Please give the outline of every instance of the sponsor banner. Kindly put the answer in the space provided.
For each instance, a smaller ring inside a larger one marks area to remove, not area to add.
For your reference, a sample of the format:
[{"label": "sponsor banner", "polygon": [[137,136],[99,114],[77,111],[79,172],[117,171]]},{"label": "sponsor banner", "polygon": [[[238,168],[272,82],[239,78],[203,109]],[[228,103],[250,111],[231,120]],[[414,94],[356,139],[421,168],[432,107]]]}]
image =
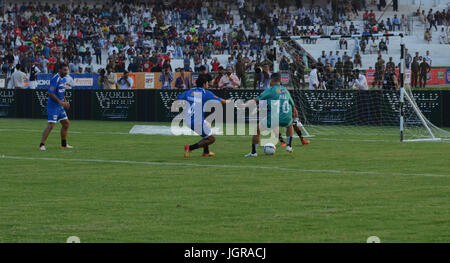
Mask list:
[{"label": "sponsor banner", "polygon": [[368,85],[372,85],[374,83],[375,79],[375,70],[373,69],[368,69],[370,70],[366,70],[365,75],[366,73],[366,78]]},{"label": "sponsor banner", "polygon": [[155,80],[154,82],[155,78],[154,79],[155,75],[154,73],[153,73],[145,73],[145,83],[144,88],[147,89],[154,89],[155,87]]},{"label": "sponsor banner", "polygon": [[[68,75],[72,78],[71,83],[73,89],[99,89],[98,83],[98,79],[99,75],[97,74],[70,74]],[[36,88],[39,89],[48,89],[50,85],[51,78],[55,75],[49,74],[37,74],[37,84]]]},{"label": "sponsor banner", "polygon": [[[137,75],[140,74],[141,77],[142,75],[141,73],[129,73],[128,76],[132,78],[133,82],[133,84],[131,88],[132,89],[134,89],[138,87],[140,85],[137,82]],[[120,88],[118,83],[120,79],[123,75],[123,73],[116,73],[117,85],[117,89],[121,89]]]},{"label": "sponsor banner", "polygon": [[[399,116],[400,98],[398,91],[384,91],[380,90],[368,91],[323,91],[302,91],[294,97],[296,105],[302,105],[301,111],[308,124],[319,125],[354,125],[395,126],[399,125],[399,119],[391,117],[394,116]],[[413,96],[418,106],[427,119],[437,126],[442,125],[441,114],[442,114],[441,95],[441,91],[422,91],[418,92],[414,91]],[[407,114],[405,121],[408,124],[419,125],[421,121],[417,115],[413,114]],[[404,104],[405,110],[408,113],[413,111],[410,105]]]},{"label": "sponsor banner", "polygon": [[93,78],[74,78],[74,83],[73,87],[80,87],[93,86]]},{"label": "sponsor banner", "polygon": [[0,75],[0,89],[5,88],[7,88],[6,83],[6,76],[2,75]]},{"label": "sponsor banner", "polygon": [[[249,73],[245,73],[245,79],[246,87],[249,88],[253,88],[254,85],[255,73],[253,72]],[[290,73],[286,72],[285,73],[281,73],[282,83],[285,87],[289,88],[293,85],[292,84],[290,76]],[[199,74],[197,73],[193,73],[191,74],[191,78],[192,86],[195,87],[196,85],[196,81],[198,78]],[[217,72],[211,72],[209,74],[212,76],[213,82],[214,80],[218,74]],[[241,83],[241,88],[243,88],[243,84]],[[242,82],[242,78],[241,81]]]},{"label": "sponsor banner", "polygon": [[[33,91],[33,110],[32,114],[33,118],[47,118],[47,107],[48,95],[46,90],[38,90],[38,89]],[[71,106],[70,110],[66,110],[67,116],[68,114],[68,116],[70,120],[73,115],[73,102],[72,91],[66,89],[65,92],[65,97]]]},{"label": "sponsor banner", "polygon": [[[373,69],[368,69],[370,70],[366,70],[365,73],[366,78],[369,85],[373,85],[373,84],[375,80],[375,70]],[[405,79],[404,81],[405,85],[410,85],[411,83],[411,70],[407,69],[405,71]],[[399,69],[395,69],[397,70],[395,71],[397,78],[399,75]]]},{"label": "sponsor banner", "polygon": [[[196,87],[196,82],[198,78],[199,75],[197,74],[192,74],[192,81],[191,79],[192,83],[192,86],[195,87]],[[214,80],[214,77],[213,78]]]},{"label": "sponsor banner", "polygon": [[[161,89],[162,85],[162,83],[159,79],[161,74],[160,72],[155,72],[149,73],[139,72],[137,73],[130,73],[129,76],[133,78],[134,82],[133,87],[133,89]],[[172,89],[176,89],[175,86],[176,79],[182,74],[178,72],[174,72],[174,78],[172,82],[171,83]],[[116,73],[117,79],[120,79],[121,73]],[[190,78],[190,74],[192,73],[186,72],[185,75]]]},{"label": "sponsor banner", "polygon": [[411,71],[410,69],[406,69],[405,72],[405,78],[404,83],[407,84],[411,84]]},{"label": "sponsor banner", "polygon": [[427,75],[427,84],[431,84],[438,85],[446,84],[446,75],[447,69],[443,68],[433,68]]},{"label": "sponsor banner", "polygon": [[[291,95],[307,124],[311,125],[327,125],[331,124],[351,125],[398,126],[399,106],[399,91],[384,91],[380,90],[364,91],[343,90],[339,91],[302,91],[291,91]],[[67,112],[69,119],[145,121],[153,121],[158,122],[169,121],[180,112],[172,113],[170,109],[173,102],[183,90],[163,90],[150,89],[141,91],[131,90],[66,90],[66,97],[72,106]],[[37,118],[46,119],[47,90],[22,90],[0,89],[0,117],[27,118]],[[447,114],[450,103],[450,91],[413,91],[413,96],[418,106],[427,119],[437,126],[450,124],[449,114]],[[263,91],[248,89],[239,89],[235,90],[212,90],[220,98],[241,99],[245,101],[257,97]],[[414,114],[407,114],[406,123],[416,125],[422,121]],[[412,108],[405,103],[405,112],[413,112]]]},{"label": "sponsor banner", "polygon": [[52,79],[52,74],[37,74],[36,79],[37,77],[36,83],[37,81],[37,89],[48,89],[50,85],[51,77]]},{"label": "sponsor banner", "polygon": [[94,119],[99,120],[125,120],[132,121],[136,120],[136,107],[137,103],[136,92],[132,90],[99,90],[92,92],[93,110]]},{"label": "sponsor banner", "polygon": [[446,79],[446,83],[449,84],[450,84],[450,67],[448,70],[447,68],[446,77],[447,75]]},{"label": "sponsor banner", "polygon": [[290,80],[290,74],[288,73],[281,73],[281,83],[282,85],[286,85],[289,84]]},{"label": "sponsor banner", "polygon": [[15,90],[9,89],[3,89],[1,90],[0,91],[0,117],[15,117],[15,107],[16,103],[15,94]]}]

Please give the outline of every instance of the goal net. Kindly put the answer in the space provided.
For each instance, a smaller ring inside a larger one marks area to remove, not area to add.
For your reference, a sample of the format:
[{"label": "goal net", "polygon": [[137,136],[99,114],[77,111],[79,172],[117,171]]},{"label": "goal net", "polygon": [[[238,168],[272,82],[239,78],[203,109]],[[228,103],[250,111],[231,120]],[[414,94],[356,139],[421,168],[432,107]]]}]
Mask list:
[{"label": "goal net", "polygon": [[[440,91],[412,91],[409,86],[405,87],[403,96],[405,102],[401,103],[401,92],[375,89],[367,91],[361,91],[356,89],[336,90],[324,90],[308,91],[307,86],[301,86],[302,78],[292,67],[289,72],[296,91],[293,92],[304,131],[308,135],[337,139],[345,137],[349,139],[386,140],[398,140],[400,136],[403,141],[450,140],[450,132],[438,127],[441,122],[442,109],[440,104],[441,96]],[[303,55],[303,51],[291,40],[279,40],[278,44],[282,51],[292,59]],[[308,77],[304,76],[307,85]]]}]

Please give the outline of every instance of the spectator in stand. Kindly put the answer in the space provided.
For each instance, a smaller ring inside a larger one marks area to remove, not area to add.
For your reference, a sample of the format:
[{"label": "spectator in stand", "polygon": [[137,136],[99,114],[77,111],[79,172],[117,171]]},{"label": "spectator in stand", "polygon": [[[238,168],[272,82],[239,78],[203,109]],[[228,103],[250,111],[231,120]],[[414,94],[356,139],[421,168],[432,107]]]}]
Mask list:
[{"label": "spectator in stand", "polygon": [[430,51],[428,49],[426,52],[426,56],[424,56],[424,58],[429,66],[431,67],[432,65],[432,60],[430,55]]},{"label": "spectator in stand", "polygon": [[160,76],[158,80],[162,83],[161,84],[162,89],[171,89],[172,87],[172,82],[174,79],[174,75],[171,71],[170,65],[166,65],[165,67],[164,65],[163,71]]},{"label": "spectator in stand", "polygon": [[374,23],[376,22],[376,16],[373,10],[371,10],[369,14],[369,23],[373,24]]},{"label": "spectator in stand", "polygon": [[224,68],[221,66],[219,66],[218,70],[218,74],[215,78],[213,83],[213,87],[214,89],[218,89],[219,87],[219,83],[221,79],[224,75]]},{"label": "spectator in stand", "polygon": [[246,81],[246,74],[245,74],[247,67],[246,63],[242,57],[243,56],[239,55],[235,66],[236,74],[242,84],[243,89],[244,88],[247,88]]},{"label": "spectator in stand", "polygon": [[352,80],[350,81],[349,86],[350,87],[354,86],[360,90],[364,91],[368,91],[369,89],[366,77],[362,74],[360,73],[359,69],[356,69]]},{"label": "spectator in stand", "polygon": [[14,73],[12,73],[10,82],[11,82],[10,86],[14,89],[22,89],[26,88],[25,83],[28,79],[27,75],[24,72],[24,71],[23,67],[19,64],[17,64],[15,68],[15,69]]},{"label": "spectator in stand", "polygon": [[[196,72],[200,72],[201,62],[202,61],[200,55],[198,54],[197,53],[194,57],[194,71]],[[205,69],[206,71],[206,68]]]},{"label": "spectator in stand", "polygon": [[136,59],[131,59],[130,63],[127,70],[130,72],[138,72],[138,68],[137,61]]},{"label": "spectator in stand", "polygon": [[[271,76],[270,72],[270,68],[268,64],[264,64],[263,66],[258,68],[258,71],[255,70],[255,74],[256,72],[258,76],[257,80],[259,84],[259,89],[264,90],[270,87],[270,76]],[[259,70],[259,74],[258,72]]]},{"label": "spectator in stand", "polygon": [[340,73],[335,72],[334,77],[334,85],[335,89],[339,90],[344,89],[344,79]]},{"label": "spectator in stand", "polygon": [[393,10],[394,12],[398,12],[398,0],[393,0],[392,5],[393,3]]},{"label": "spectator in stand", "polygon": [[426,20],[425,10],[422,10],[418,16],[419,16],[419,20],[424,24],[426,24],[427,21]]},{"label": "spectator in stand", "polygon": [[[411,65],[411,87],[413,88],[417,88],[417,83],[419,79],[419,77],[420,65],[417,57],[414,57],[413,61]],[[419,85],[420,87],[420,84]]]},{"label": "spectator in stand", "polygon": [[189,78],[185,73],[185,69],[184,68],[180,68],[180,76],[176,79],[175,83],[175,87],[178,89],[190,89],[191,87],[190,83]]},{"label": "spectator in stand", "polygon": [[376,53],[378,48],[378,46],[375,41],[375,38],[372,37],[372,41],[370,47],[370,54]]},{"label": "spectator in stand", "polygon": [[390,18],[387,18],[386,25],[387,28],[384,27],[383,20],[381,22],[379,28],[384,31],[385,30],[394,31],[393,23],[391,22]]},{"label": "spectator in stand", "polygon": [[362,67],[362,58],[359,52],[357,52],[354,57],[354,63],[355,67]]},{"label": "spectator in stand", "polygon": [[226,68],[230,67],[234,68],[235,63],[234,62],[232,57],[230,56],[228,59],[228,64],[227,62]]},{"label": "spectator in stand", "polygon": [[151,72],[153,67],[154,67],[154,66],[150,59],[146,57],[146,58],[143,59],[142,64],[142,68],[143,72]]},{"label": "spectator in stand", "polygon": [[343,49],[343,46],[345,46],[345,49],[349,49],[348,48],[347,40],[343,38],[339,40],[339,45],[340,49]]},{"label": "spectator in stand", "polygon": [[412,61],[412,57],[410,53],[409,54],[408,49],[405,49],[405,60],[406,68],[409,69]]},{"label": "spectator in stand", "polygon": [[430,8],[429,14],[427,16],[427,20],[429,24],[429,29],[430,31],[433,26],[434,26],[436,31],[438,31],[436,24],[436,22],[434,14],[433,14],[431,9]]},{"label": "spectator in stand", "polygon": [[310,73],[309,80],[309,90],[318,90],[319,88],[319,83],[318,72],[315,64],[312,64],[311,67],[312,69]]},{"label": "spectator in stand", "polygon": [[239,87],[241,83],[239,79],[233,72],[233,68],[231,67],[227,67],[226,72],[227,73],[223,76],[222,77],[219,82],[219,88],[222,89],[234,89]]},{"label": "spectator in stand", "polygon": [[381,39],[379,44],[379,48],[378,46],[380,52],[385,51],[387,55],[388,51],[388,48],[386,42],[382,39]]},{"label": "spectator in stand", "polygon": [[426,29],[425,34],[424,32],[424,36],[425,42],[426,40],[429,45],[432,40],[432,36],[430,30],[431,29]]},{"label": "spectator in stand", "polygon": [[203,65],[208,73],[210,72],[210,65],[207,63],[207,59],[204,59],[204,61]]},{"label": "spectator in stand", "polygon": [[427,77],[428,74],[431,70],[431,66],[427,63],[425,58],[424,57],[422,63],[420,63],[419,68],[420,73],[419,78],[419,86],[420,88],[424,88],[426,87]]},{"label": "spectator in stand", "polygon": [[129,72],[125,70],[123,73],[122,77],[117,81],[118,86],[119,84],[119,89],[130,89],[132,88],[134,83],[132,78],[129,76]]},{"label": "spectator in stand", "polygon": [[378,11],[380,11],[386,7],[386,0],[379,0],[379,2],[377,6],[378,7]]},{"label": "spectator in stand", "polygon": [[94,53],[96,57],[96,64],[101,64],[102,62],[102,48],[99,40],[98,40],[96,41],[95,41],[93,45],[94,51]]},{"label": "spectator in stand", "polygon": [[359,53],[360,49],[360,45],[359,42],[358,37],[354,37],[354,47],[352,56],[355,56],[356,53]]},{"label": "spectator in stand", "polygon": [[218,72],[220,64],[220,63],[217,58],[218,57],[214,57],[210,64],[211,64],[212,68],[213,73],[214,72]]},{"label": "spectator in stand", "polygon": [[393,67],[395,70],[395,63],[393,62],[393,58],[391,57],[389,57],[389,60],[386,64],[386,69]]},{"label": "spectator in stand", "polygon": [[447,32],[446,32],[444,27],[442,27],[439,37],[439,43],[442,44],[448,44],[448,39]]},{"label": "spectator in stand", "polygon": [[385,90],[398,90],[398,83],[397,78],[395,74],[395,68],[393,67],[389,67],[383,78],[383,84],[382,89]]},{"label": "spectator in stand", "polygon": [[185,71],[189,71],[187,72],[191,71],[190,64],[191,63],[189,57],[188,53],[187,55],[186,53],[185,56],[183,63],[184,63],[184,67]]},{"label": "spectator in stand", "polygon": [[[393,20],[392,19],[393,26],[393,31],[397,30],[396,29],[397,27],[399,32],[401,29],[401,23],[396,14],[395,13]],[[388,30],[391,31],[392,31],[392,30]]]},{"label": "spectator in stand", "polygon": [[111,65],[108,65],[106,68],[106,73],[104,77],[101,81],[102,84],[104,88],[105,89],[107,90],[116,89],[116,84],[117,82],[116,75],[117,74],[113,73],[113,69]]}]

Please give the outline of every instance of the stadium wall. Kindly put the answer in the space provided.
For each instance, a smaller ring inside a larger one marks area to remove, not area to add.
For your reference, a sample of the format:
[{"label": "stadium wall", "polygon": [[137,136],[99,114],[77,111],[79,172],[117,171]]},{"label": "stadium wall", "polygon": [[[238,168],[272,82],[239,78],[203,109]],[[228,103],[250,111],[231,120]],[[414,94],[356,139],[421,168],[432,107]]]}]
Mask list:
[{"label": "stadium wall", "polygon": [[[159,80],[161,73],[157,72],[145,73],[142,72],[138,73],[130,73],[129,75],[133,80],[133,85],[132,89],[161,89],[162,84]],[[73,89],[102,89],[98,82],[99,74],[70,74],[74,81],[73,84]],[[430,72],[427,75],[427,85],[432,85],[445,86],[450,84],[450,68],[432,68]],[[37,79],[35,84],[37,89],[48,89],[49,87],[52,76],[51,74],[37,74]],[[282,85],[290,89],[294,88],[293,85],[291,73],[288,71],[281,71],[281,77]],[[361,71],[366,77],[369,85],[372,85],[375,77],[375,70],[371,69]],[[254,83],[255,73],[247,73],[245,79],[247,89],[248,88],[254,88]],[[194,87],[199,74],[187,72],[185,74],[190,80]],[[8,83],[5,75],[0,75],[0,88],[8,88]],[[406,70],[405,79],[405,84],[411,84],[411,74],[410,70]],[[174,79],[171,84],[172,89],[176,89],[175,84],[175,80],[180,76],[180,72],[174,72]],[[306,70],[304,78],[307,84],[309,80],[309,70]],[[210,74],[214,80],[218,73],[212,72]],[[122,75],[122,73],[116,73],[116,78],[119,79]],[[26,81],[26,87],[30,89],[30,83]],[[399,72],[397,68],[396,73],[398,77]]]},{"label": "stadium wall", "polygon": [[[66,90],[66,97],[72,106],[67,112],[69,119],[76,120],[110,120],[160,122],[169,122],[179,113],[171,113],[170,108],[177,95],[183,91],[177,90]],[[308,91],[303,90],[291,92],[296,104],[313,110],[311,115],[305,116],[309,124],[319,125],[348,124],[362,123],[375,126],[386,125],[392,125],[392,119],[383,118],[383,115],[391,116],[399,116],[398,110],[399,106],[399,93],[394,91],[355,91],[351,90],[337,91]],[[0,118],[26,118],[47,119],[46,105],[47,101],[47,90],[13,89],[0,89]],[[450,127],[450,91],[431,91],[415,91],[414,96],[417,104],[427,118],[437,126]],[[254,98],[260,94],[261,90],[217,90],[213,92],[220,97],[246,100]],[[365,113],[366,109],[370,109],[370,114]],[[360,119],[355,120],[355,116]]]}]

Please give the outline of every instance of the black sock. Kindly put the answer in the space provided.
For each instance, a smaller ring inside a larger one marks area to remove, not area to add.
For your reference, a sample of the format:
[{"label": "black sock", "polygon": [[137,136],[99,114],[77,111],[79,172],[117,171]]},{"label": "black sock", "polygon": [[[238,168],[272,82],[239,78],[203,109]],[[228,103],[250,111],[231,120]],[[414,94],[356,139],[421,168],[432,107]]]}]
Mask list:
[{"label": "black sock", "polygon": [[189,148],[190,151],[192,151],[199,148],[198,143],[193,144],[195,145],[190,145]]},{"label": "black sock", "polygon": [[299,130],[295,132],[297,133],[297,134],[302,141],[303,139],[303,138],[301,130]]},{"label": "black sock", "polygon": [[284,143],[284,140],[280,132],[279,135],[279,141],[282,143]]},{"label": "black sock", "polygon": [[291,147],[292,142],[292,138],[294,137],[290,136],[287,136],[288,144],[289,147]]},{"label": "black sock", "polygon": [[208,146],[204,146],[203,149],[203,153],[205,154],[209,154],[209,147]]},{"label": "black sock", "polygon": [[65,147],[66,145],[67,147],[67,143],[66,140],[61,140],[61,146]]},{"label": "black sock", "polygon": [[38,147],[41,147],[45,145],[44,143],[40,143],[40,146]]},{"label": "black sock", "polygon": [[256,151],[258,144],[252,144],[252,154],[255,154],[256,152]]}]

